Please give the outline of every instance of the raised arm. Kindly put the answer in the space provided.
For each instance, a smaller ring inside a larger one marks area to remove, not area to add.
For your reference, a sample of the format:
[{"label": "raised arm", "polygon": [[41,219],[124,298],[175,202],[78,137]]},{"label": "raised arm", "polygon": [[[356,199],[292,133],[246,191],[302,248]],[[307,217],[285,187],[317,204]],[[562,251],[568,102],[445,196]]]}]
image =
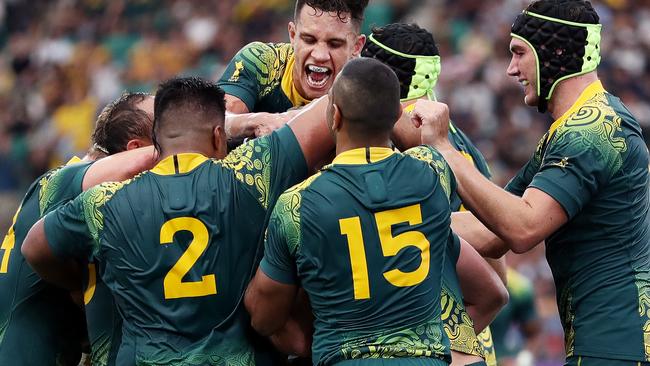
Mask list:
[{"label": "raised arm", "polygon": [[421,130],[422,141],[436,148],[444,157],[456,176],[458,192],[467,208],[491,231],[500,237],[516,253],[526,252],[544,240],[568,221],[567,213],[555,199],[541,190],[534,188],[527,188],[521,197],[516,196],[497,186],[481,175],[448,141],[448,130],[449,112],[446,105],[436,102],[419,100],[412,115],[412,120]]},{"label": "raised arm", "polygon": [[121,152],[98,160],[91,165],[84,176],[82,187],[84,191],[98,184],[109,181],[122,181],[131,178],[139,173],[152,168],[155,164],[156,156],[153,146],[140,148]]},{"label": "raised arm", "polygon": [[295,135],[300,145],[307,163],[308,167],[315,167],[329,156],[335,145],[332,134],[327,125],[326,118],[326,112],[329,101],[328,95],[315,100],[299,111],[297,115],[290,120],[288,124]]}]

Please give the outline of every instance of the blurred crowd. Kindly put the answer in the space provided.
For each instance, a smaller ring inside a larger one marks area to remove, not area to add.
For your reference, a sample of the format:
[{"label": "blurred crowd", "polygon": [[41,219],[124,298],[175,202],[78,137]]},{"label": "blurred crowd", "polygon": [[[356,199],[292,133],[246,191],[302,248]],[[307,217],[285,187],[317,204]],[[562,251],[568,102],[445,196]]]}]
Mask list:
[{"label": "blurred crowd", "polygon": [[[175,75],[196,75],[216,80],[227,63],[240,47],[251,41],[286,42],[287,24],[293,13],[294,0],[0,0],[0,232],[4,232],[28,184],[45,170],[62,163],[74,155],[82,156],[87,148],[94,121],[100,109],[124,90],[153,92],[160,81]],[[437,90],[438,99],[449,104],[453,120],[469,135],[489,161],[495,182],[502,186],[527,160],[550,123],[550,118],[524,105],[521,86],[505,74],[510,55],[508,47],[511,22],[529,0],[370,0],[363,29],[367,34],[373,26],[398,21],[415,22],[434,33],[442,58],[442,72]],[[601,17],[603,58],[598,72],[606,88],[620,97],[638,119],[646,134],[650,131],[650,0],[592,1]],[[559,365],[563,357],[563,339],[555,302],[552,278],[544,257],[543,248],[539,247],[534,252],[509,258],[512,265],[533,282],[538,314],[542,321],[542,335],[531,351],[538,365]],[[520,347],[527,344],[521,337],[509,335]],[[522,365],[530,360],[522,357]]]}]

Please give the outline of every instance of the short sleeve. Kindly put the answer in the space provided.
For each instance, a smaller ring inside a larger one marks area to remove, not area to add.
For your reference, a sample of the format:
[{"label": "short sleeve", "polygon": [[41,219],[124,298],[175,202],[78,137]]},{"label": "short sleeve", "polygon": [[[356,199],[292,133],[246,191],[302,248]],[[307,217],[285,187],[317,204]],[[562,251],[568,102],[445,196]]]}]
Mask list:
[{"label": "short sleeve", "polygon": [[531,158],[506,185],[505,190],[517,196],[522,196],[528,186],[539,169],[541,164],[542,154],[548,134],[548,131],[542,138],[538,144],[536,150]]},{"label": "short sleeve", "polygon": [[428,164],[437,174],[440,182],[450,202],[456,193],[456,183],[454,174],[444,158],[436,149],[426,145],[422,145],[407,150],[403,153]]},{"label": "short sleeve", "polygon": [[266,209],[273,206],[275,202],[282,192],[306,178],[308,172],[306,162],[300,146],[293,132],[289,126],[284,126],[270,135],[251,140],[235,149],[220,162],[224,167],[233,171],[236,179],[242,182],[248,191],[253,194],[260,204]]},{"label": "short sleeve", "polygon": [[539,172],[533,177],[530,187],[534,187],[543,191],[555,199],[564,209],[571,220],[590,200],[621,166],[621,158],[619,154],[607,139],[603,139],[594,130],[577,128],[559,131],[551,141],[545,152]]},{"label": "short sleeve", "polygon": [[73,258],[84,261],[88,260],[92,256],[93,248],[93,237],[90,229],[86,221],[86,216],[84,210],[84,200],[88,199],[87,192],[46,215],[44,219],[45,233],[49,246],[56,256],[60,258]]},{"label": "short sleeve", "polygon": [[271,215],[265,242],[265,251],[264,256],[260,264],[260,269],[269,277],[276,281],[286,284],[296,284],[299,282],[297,274],[295,256],[300,245],[300,193],[295,191],[289,191],[281,196]]},{"label": "short sleeve", "polygon": [[247,106],[249,111],[253,112],[258,101],[267,91],[268,84],[272,84],[275,80],[274,75],[269,75],[270,71],[276,69],[278,54],[272,45],[260,42],[254,42],[245,46],[235,55],[226,68],[218,83],[225,93],[236,97],[242,100]]}]

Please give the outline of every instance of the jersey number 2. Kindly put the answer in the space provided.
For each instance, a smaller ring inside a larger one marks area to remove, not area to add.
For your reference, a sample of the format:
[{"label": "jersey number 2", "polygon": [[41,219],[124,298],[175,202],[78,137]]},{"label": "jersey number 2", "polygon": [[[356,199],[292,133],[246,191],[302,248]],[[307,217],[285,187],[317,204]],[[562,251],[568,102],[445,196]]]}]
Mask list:
[{"label": "jersey number 2", "polygon": [[198,259],[206,250],[209,242],[209,236],[207,228],[200,220],[190,217],[179,217],[165,222],[161,228],[160,235],[160,244],[172,244],[174,235],[180,231],[188,231],[192,234],[193,238],[188,247],[168,273],[163,280],[164,294],[165,299],[172,299],[212,295],[217,293],[215,274],[204,275],[200,281],[185,282],[181,280],[187,274]]},{"label": "jersey number 2", "polygon": [[[397,255],[400,250],[409,246],[414,246],[420,250],[421,263],[418,268],[410,272],[404,272],[398,269],[393,269],[383,273],[384,278],[394,286],[401,287],[413,286],[423,282],[429,273],[430,261],[430,244],[425,235],[418,231],[409,231],[393,236],[392,231],[392,226],[400,223],[407,222],[411,225],[422,224],[422,216],[420,204],[375,213],[375,218],[382,251],[385,257]],[[357,216],[338,220],[341,234],[347,236],[352,272],[355,301],[370,298],[370,291],[367,262],[360,218]]]}]

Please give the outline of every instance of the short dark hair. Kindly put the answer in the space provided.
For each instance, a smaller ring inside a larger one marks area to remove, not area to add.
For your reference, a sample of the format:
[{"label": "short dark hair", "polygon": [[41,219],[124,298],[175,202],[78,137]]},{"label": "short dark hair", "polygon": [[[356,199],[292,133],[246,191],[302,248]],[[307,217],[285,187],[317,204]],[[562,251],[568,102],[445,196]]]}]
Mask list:
[{"label": "short dark hair", "polygon": [[399,83],[396,75],[389,67],[379,61],[369,58],[361,57],[351,60],[346,64],[337,77],[332,90],[332,103],[337,105],[344,120],[348,122],[352,131],[360,135],[375,135],[390,132],[401,113]]},{"label": "short dark hair", "polygon": [[538,0],[531,3],[525,10],[542,15],[573,22],[591,24],[599,24],[600,18],[590,2],[585,0]]},{"label": "short dark hair", "polygon": [[[395,23],[380,27],[372,28],[372,37],[380,43],[392,49],[409,55],[418,56],[439,56],[439,50],[431,33],[415,24],[399,23]],[[374,58],[389,66],[396,74],[399,80],[401,95],[404,97],[408,94],[416,64],[416,59],[410,58],[402,57],[386,50],[372,41],[366,42],[360,56]]]},{"label": "short dark hair", "polygon": [[294,14],[294,19],[297,20],[301,10],[306,5],[320,12],[336,12],[338,17],[343,21],[345,20],[348,14],[349,14],[354,25],[359,29],[364,18],[364,11],[368,4],[369,0],[297,0],[296,2]]},{"label": "short dark hair", "polygon": [[[168,123],[190,123],[201,122],[215,119],[222,124],[225,118],[225,92],[214,83],[197,77],[176,77],[161,83],[156,93],[154,103],[153,142],[156,149],[160,152],[160,147],[156,140],[156,134],[162,127]],[[180,115],[188,115],[188,120],[175,120]],[[184,114],[179,114],[175,112],[187,112]],[[169,119],[175,119],[173,122]]]},{"label": "short dark hair", "polygon": [[137,138],[151,139],[151,134],[153,121],[151,116],[146,112],[136,106],[151,95],[143,93],[124,93],[121,97],[110,103],[102,110],[97,119],[95,128],[92,137],[92,149],[102,152],[109,155],[124,151],[129,140]]}]

